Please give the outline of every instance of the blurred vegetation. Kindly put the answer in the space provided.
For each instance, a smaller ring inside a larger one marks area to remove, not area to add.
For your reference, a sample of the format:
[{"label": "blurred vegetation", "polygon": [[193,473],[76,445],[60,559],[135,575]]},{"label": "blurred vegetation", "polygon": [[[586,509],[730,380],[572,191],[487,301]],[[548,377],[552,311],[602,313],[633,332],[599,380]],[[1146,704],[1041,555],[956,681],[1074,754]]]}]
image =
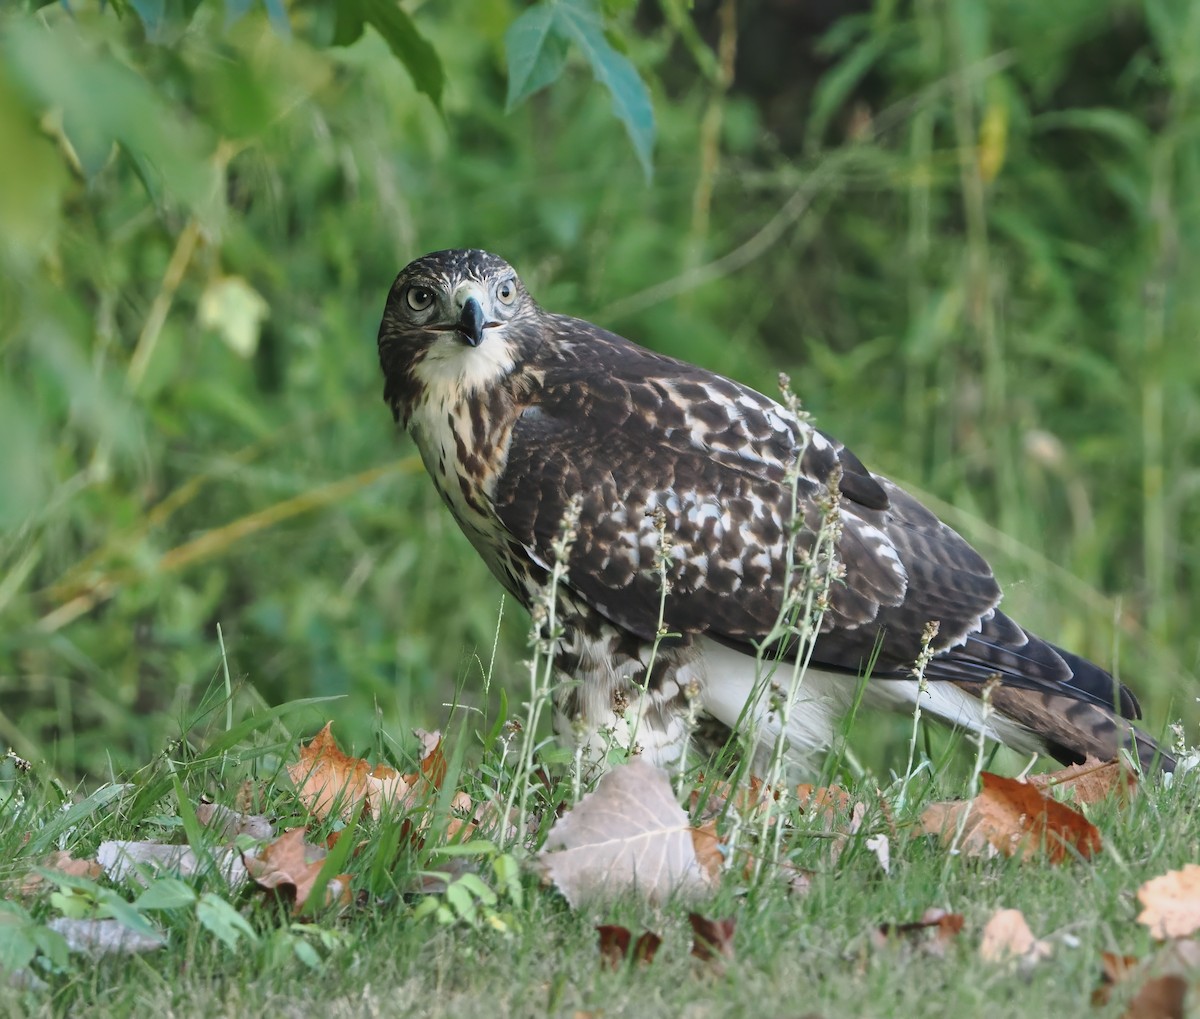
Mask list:
[{"label": "blurred vegetation", "polygon": [[[408,260],[436,247],[483,246],[514,262],[539,300],[771,391],[784,369],[811,411],[876,469],[914,487],[995,561],[1012,613],[1036,630],[1116,668],[1143,696],[1152,727],[1194,712],[1200,654],[1200,182],[1200,8],[1183,0],[930,0],[792,4],[774,0],[606,4],[601,48],[565,35],[509,76],[513,25],[531,9],[512,0],[394,6],[389,2],[128,3],[8,4],[0,22],[0,741],[71,774],[127,769],[164,748],[207,688],[223,683],[219,623],[234,683],[268,701],[347,693],[328,707],[342,734],[361,745],[379,728],[440,724],[456,687],[477,704],[500,613],[499,589],[458,533],[382,403],[373,339],[389,284]],[[510,604],[501,624],[495,681],[520,677],[526,621]],[[631,100],[629,73],[649,88],[657,134]]]}]

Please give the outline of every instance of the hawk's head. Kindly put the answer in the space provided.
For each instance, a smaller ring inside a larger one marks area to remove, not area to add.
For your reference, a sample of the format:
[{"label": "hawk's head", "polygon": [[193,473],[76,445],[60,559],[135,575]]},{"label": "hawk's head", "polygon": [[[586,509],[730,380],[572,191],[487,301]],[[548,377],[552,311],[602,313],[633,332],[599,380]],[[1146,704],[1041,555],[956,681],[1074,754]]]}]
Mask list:
[{"label": "hawk's head", "polygon": [[401,271],[390,290],[378,336],[380,359],[386,379],[385,396],[397,417],[408,417],[414,402],[426,396],[467,396],[510,373],[516,365],[525,344],[537,331],[527,327],[540,311],[509,264],[497,256],[478,249],[455,249],[431,253],[415,260]]}]

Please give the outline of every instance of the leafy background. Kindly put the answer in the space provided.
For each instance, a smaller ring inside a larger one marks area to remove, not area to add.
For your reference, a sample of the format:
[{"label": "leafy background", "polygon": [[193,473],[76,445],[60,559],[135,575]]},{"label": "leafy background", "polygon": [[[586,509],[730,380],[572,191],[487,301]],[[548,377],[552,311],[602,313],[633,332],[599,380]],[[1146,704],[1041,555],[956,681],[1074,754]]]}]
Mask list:
[{"label": "leafy background", "polygon": [[[68,776],[119,773],[163,750],[225,684],[219,624],[231,680],[247,703],[346,694],[321,710],[359,747],[389,730],[443,723],[452,698],[480,704],[485,672],[500,686],[519,680],[526,625],[458,533],[384,409],[373,341],[389,283],[407,260],[433,248],[482,245],[513,261],[543,306],[585,316],[647,344],[771,390],[784,370],[820,424],[846,440],[871,466],[913,487],[994,560],[1013,614],[1044,634],[1114,667],[1142,693],[1152,727],[1195,714],[1200,598],[1200,130],[1200,7],[1170,0],[931,0],[830,3],[546,0],[534,6],[499,0],[459,4],[125,0],[119,3],[13,4],[0,17],[0,741]],[[866,761],[884,767],[900,736],[879,722],[860,724],[855,744]]]}]

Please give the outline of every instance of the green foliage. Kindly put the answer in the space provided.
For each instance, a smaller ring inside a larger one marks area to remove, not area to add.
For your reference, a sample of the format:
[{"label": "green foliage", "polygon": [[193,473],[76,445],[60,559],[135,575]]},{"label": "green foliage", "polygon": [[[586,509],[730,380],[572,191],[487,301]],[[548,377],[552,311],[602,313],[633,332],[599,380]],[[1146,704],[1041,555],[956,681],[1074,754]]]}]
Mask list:
[{"label": "green foliage", "polygon": [[516,19],[506,34],[509,70],[507,106],[510,110],[534,93],[557,80],[565,67],[568,44],[573,42],[586,58],[596,77],[612,95],[614,113],[624,124],[648,179],[651,175],[655,128],[652,104],[647,88],[630,60],[614,48],[606,37],[602,15],[592,0],[543,0]]},{"label": "green foliage", "polygon": [[[0,620],[0,741],[71,776],[123,774],[183,740],[181,756],[209,754],[212,726],[190,722],[225,680],[214,629],[222,624],[238,708],[338,695],[338,727],[359,745],[414,724],[437,725],[456,688],[469,708],[486,674],[509,686],[521,678],[526,620],[509,604],[492,670],[499,590],[439,504],[407,442],[391,440],[372,343],[387,290],[400,266],[428,249],[487,246],[514,262],[539,301],[772,391],[782,368],[819,424],[848,441],[869,465],[913,486],[996,563],[1013,614],[1049,637],[1118,668],[1142,695],[1152,729],[1191,706],[1200,655],[1192,621],[1200,607],[1200,288],[1196,288],[1200,181],[1197,16],[1188,5],[1111,3],[889,4],[834,22],[810,45],[771,3],[738,4],[738,36],[678,2],[633,16],[632,5],[486,0],[464,6],[310,3],[182,3],[10,5],[0,16]],[[868,764],[895,764],[909,736],[904,719],[860,741]]]}]

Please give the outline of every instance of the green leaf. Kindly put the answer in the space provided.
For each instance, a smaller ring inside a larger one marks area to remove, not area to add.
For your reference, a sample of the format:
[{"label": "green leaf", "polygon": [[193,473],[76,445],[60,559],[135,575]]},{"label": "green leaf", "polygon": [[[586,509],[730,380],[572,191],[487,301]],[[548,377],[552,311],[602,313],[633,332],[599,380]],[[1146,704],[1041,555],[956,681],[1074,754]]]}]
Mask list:
[{"label": "green leaf", "polygon": [[332,38],[332,44],[338,46],[349,46],[358,40],[362,35],[366,22],[361,0],[343,0],[334,4],[335,25]]},{"label": "green leaf", "polygon": [[561,0],[555,7],[558,22],[585,55],[596,77],[609,91],[612,97],[614,113],[624,124],[647,179],[652,176],[652,153],[656,132],[653,108],[648,89],[629,60],[614,49],[605,36],[601,14],[589,0]]},{"label": "green leaf", "polygon": [[506,35],[509,75],[507,106],[509,111],[530,95],[557,79],[566,63],[566,42],[573,42],[585,56],[597,79],[612,95],[614,113],[624,125],[648,180],[652,174],[652,153],[656,132],[653,108],[648,89],[631,62],[614,48],[605,35],[603,16],[593,0],[547,0],[522,14],[510,27]]},{"label": "green leaf", "polygon": [[565,66],[567,51],[566,39],[557,29],[555,8],[550,4],[543,3],[530,8],[514,21],[506,33],[505,44],[508,62],[508,88],[506,108],[509,112],[531,95],[556,80]]},{"label": "green leaf", "polygon": [[440,59],[432,46],[418,31],[411,17],[396,5],[395,0],[360,0],[364,19],[378,31],[394,54],[405,66],[419,91],[428,95],[440,110],[444,81],[444,72]]},{"label": "green leaf", "polygon": [[130,5],[143,23],[148,41],[157,44],[170,44],[178,40],[186,29],[200,3],[200,0],[129,0]]},{"label": "green leaf", "polygon": [[198,318],[203,327],[215,330],[234,353],[243,358],[250,358],[257,350],[262,322],[271,311],[267,302],[242,276],[224,276],[211,280],[201,295],[198,307]]},{"label": "green leaf", "polygon": [[231,949],[235,949],[243,938],[253,943],[258,942],[258,935],[244,917],[228,902],[212,893],[204,893],[196,906],[196,917],[203,926]]},{"label": "green leaf", "polygon": [[133,904],[134,908],[141,911],[167,910],[191,906],[197,899],[196,893],[188,884],[177,878],[163,877],[155,880],[140,894]]},{"label": "green leaf", "polygon": [[0,972],[11,973],[26,968],[35,956],[38,947],[31,934],[33,923],[26,912],[14,903],[0,902]]}]

